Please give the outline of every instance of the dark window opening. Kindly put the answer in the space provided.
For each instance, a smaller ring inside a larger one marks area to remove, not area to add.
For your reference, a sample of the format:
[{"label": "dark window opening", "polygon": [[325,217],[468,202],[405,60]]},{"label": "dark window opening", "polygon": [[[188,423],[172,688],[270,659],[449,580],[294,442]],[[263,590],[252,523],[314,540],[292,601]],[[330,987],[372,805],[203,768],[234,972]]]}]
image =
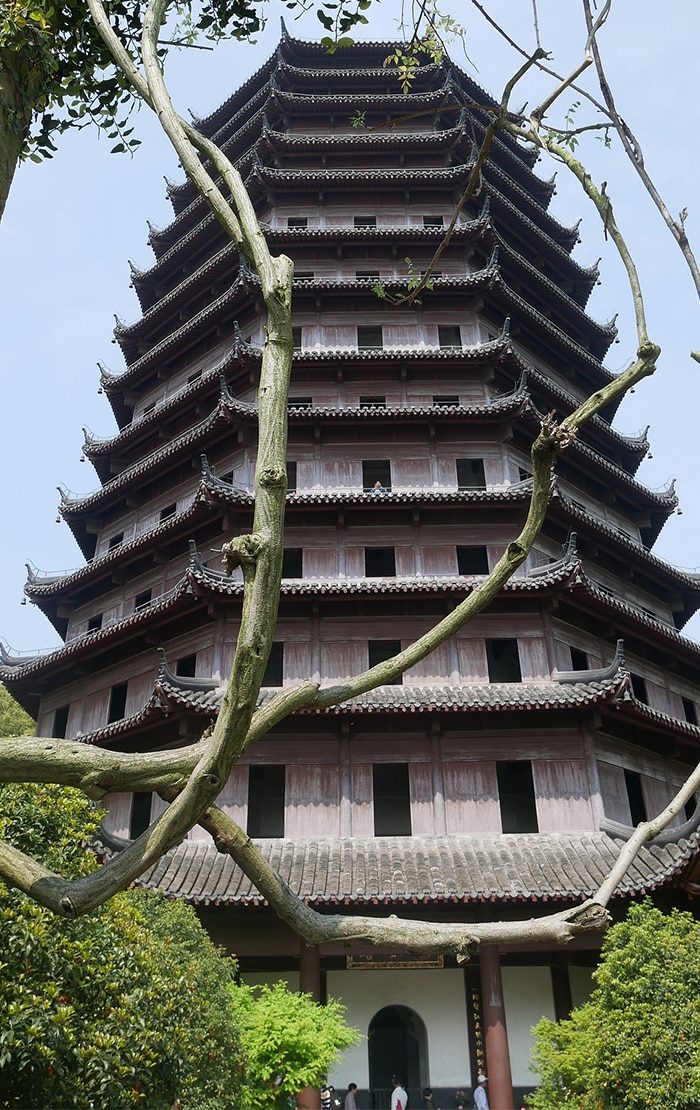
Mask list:
[{"label": "dark window opening", "polygon": [[181,677],[196,677],[196,668],[197,654],[193,653],[187,656],[182,657],[176,661],[175,674]]},{"label": "dark window opening", "polygon": [[373,766],[374,836],[410,836],[412,831],[411,820],[409,779],[408,764],[379,764]]},{"label": "dark window opening", "polygon": [[365,326],[357,327],[357,342],[359,350],[379,349],[383,349],[383,330],[381,326]]},{"label": "dark window opening", "polygon": [[302,229],[308,227],[308,217],[302,217],[299,216],[295,217],[287,217],[287,227],[291,229]]},{"label": "dark window opening", "polygon": [[[401,648],[401,640],[376,640],[368,642],[368,649],[369,667],[371,668],[384,661],[391,658],[400,652]],[[403,685],[403,675],[400,674],[385,684],[398,685]]]},{"label": "dark window opening", "polygon": [[138,610],[147,606],[150,605],[152,598],[152,590],[148,589],[136,595],[135,600],[135,610]]},{"label": "dark window opening", "polygon": [[377,224],[377,219],[376,215],[356,215],[354,218],[354,228],[376,228]]},{"label": "dark window opening", "polygon": [[135,792],[132,797],[132,805],[130,825],[130,835],[131,839],[135,839],[143,833],[149,827],[151,820],[152,792]]},{"label": "dark window opening", "polygon": [[297,461],[289,461],[286,463],[287,477],[287,488],[288,492],[294,492],[297,488]]},{"label": "dark window opening", "polygon": [[295,326],[292,328],[293,346],[293,350],[300,350],[302,346],[302,330],[301,326]]},{"label": "dark window opening", "polygon": [[294,277],[298,280],[313,280],[315,276],[314,271],[308,270],[299,270],[295,272]]},{"label": "dark window opening", "polygon": [[281,642],[274,642],[272,646],[263,677],[261,685],[264,687],[281,687],[283,684],[283,668],[284,644]]},{"label": "dark window opening", "polygon": [[486,489],[485,473],[483,459],[475,458],[467,458],[465,459],[455,459],[456,464],[457,484],[459,490],[474,489]]},{"label": "dark window opening", "polygon": [[696,704],[691,700],[683,696],[682,701],[685,719],[689,723],[697,725],[698,723],[698,717]]},{"label": "dark window opening", "polygon": [[291,397],[289,400],[289,406],[296,408],[311,408],[313,403],[312,397],[308,397]]},{"label": "dark window opening", "polygon": [[392,547],[384,548],[365,548],[365,575],[369,577],[392,576],[396,576],[396,570],[395,549]]},{"label": "dark window opening", "polygon": [[303,548],[284,549],[283,555],[282,572],[282,578],[301,578],[303,575],[302,567],[303,561]]},{"label": "dark window opening", "polygon": [[233,487],[233,481],[234,475],[232,470],[231,470],[219,476],[220,481],[229,485]]},{"label": "dark window opening", "polygon": [[523,833],[538,832],[538,826],[531,761],[496,762],[502,832],[507,833]]},{"label": "dark window opening", "polygon": [[632,826],[635,826],[647,820],[647,814],[643,794],[640,774],[628,770],[624,771],[625,784],[630,810]]},{"label": "dark window opening", "polygon": [[369,493],[374,487],[378,481],[381,487],[387,491],[391,491],[391,465],[389,460],[364,460],[362,463],[362,472],[363,490]]},{"label": "dark window opening", "polygon": [[89,632],[94,632],[100,630],[102,626],[103,614],[99,613],[88,619],[87,630]]},{"label": "dark window opening", "polygon": [[108,712],[108,723],[112,723],[116,721],[121,720],[125,717],[128,683],[123,683],[113,686],[110,693],[109,709]]},{"label": "dark window opening", "polygon": [[501,639],[485,640],[489,678],[491,682],[518,682],[522,680],[517,639],[505,638]]},{"label": "dark window opening", "polygon": [[154,412],[156,407],[156,403],[152,402],[144,408],[143,413],[144,417]]},{"label": "dark window opening", "polygon": [[160,521],[162,522],[172,517],[176,514],[177,508],[176,504],[174,503],[165,507],[160,510]]},{"label": "dark window opening", "polygon": [[285,767],[281,765],[249,766],[248,805],[247,832],[250,837],[282,837],[284,833],[285,783]]},{"label": "dark window opening", "polygon": [[52,736],[56,738],[66,738],[69,709],[69,704],[55,709]]},{"label": "dark window opening", "polygon": [[376,270],[358,270],[356,273],[356,280],[366,280],[379,281],[380,277],[380,271]]},{"label": "dark window opening", "polygon": [[124,533],[120,532],[121,533],[116,534],[109,538],[108,543],[108,549],[111,550],[119,546],[123,543]]},{"label": "dark window opening", "polygon": [[636,699],[644,704],[648,704],[648,694],[645,680],[640,676],[634,673],[631,673],[630,677],[633,692]]},{"label": "dark window opening", "polygon": [[443,227],[444,225],[444,217],[440,215],[423,215],[423,224],[424,228]]},{"label": "dark window opening", "polygon": [[440,348],[461,348],[462,344],[460,327],[453,325],[440,325],[438,328],[438,339]]},{"label": "dark window opening", "polygon": [[522,466],[518,466],[518,473],[520,481],[526,481],[532,477],[532,472]]},{"label": "dark window opening", "polygon": [[695,796],[692,796],[685,804],[684,809],[684,813],[686,820],[690,820],[694,816],[697,805],[697,800]]},{"label": "dark window opening", "polygon": [[432,400],[433,406],[440,407],[444,407],[459,406],[459,395],[434,395]]},{"label": "dark window opening", "polygon": [[378,407],[386,408],[386,396],[359,396],[359,408]]},{"label": "dark window opening", "polygon": [[462,575],[480,575],[489,573],[488,555],[486,546],[456,546],[457,553],[458,573]]},{"label": "dark window opening", "polygon": [[570,649],[572,670],[577,671],[583,671],[588,670],[588,659],[586,654],[579,649],[572,647]]},{"label": "dark window opening", "polygon": [[192,384],[198,380],[202,377],[202,370],[200,369],[190,374],[187,378],[187,385]]}]

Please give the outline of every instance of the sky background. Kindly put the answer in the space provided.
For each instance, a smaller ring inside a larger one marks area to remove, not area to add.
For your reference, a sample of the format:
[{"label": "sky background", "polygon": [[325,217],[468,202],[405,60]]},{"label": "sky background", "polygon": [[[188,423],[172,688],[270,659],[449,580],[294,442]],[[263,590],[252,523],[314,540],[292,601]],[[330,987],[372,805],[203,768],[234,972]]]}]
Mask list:
[{"label": "sky background", "polygon": [[[82,565],[83,559],[66,523],[56,523],[59,485],[85,496],[100,485],[89,462],[80,463],[83,425],[102,437],[116,430],[106,397],[98,394],[98,360],[117,373],[125,367],[112,335],[115,314],[129,322],[139,318],[138,300],[130,288],[129,259],[142,269],[152,265],[146,221],[163,228],[173,219],[162,179],[182,180],[176,157],[145,108],[134,117],[143,145],[134,157],[108,154],[112,143],[92,129],[62,137],[55,159],[41,165],[25,162],[16,175],[0,231],[2,294],[0,301],[0,438],[4,461],[0,500],[4,537],[0,552],[0,636],[16,653],[51,647],[59,642],[51,625],[32,604],[21,605],[27,561],[51,574]],[[635,433],[649,425],[652,457],[644,462],[638,476],[650,487],[663,488],[675,477],[683,514],[671,517],[655,549],[660,556],[685,569],[700,569],[700,367],[688,355],[700,345],[699,302],[679,251],[625,159],[592,137],[578,151],[596,182],[607,181],[618,222],[633,251],[646,293],[650,336],[664,350],[657,373],[621,405],[615,424],[621,432]],[[688,207],[688,233],[700,253],[700,147],[694,136],[694,114],[700,90],[700,10],[682,0],[619,0],[599,40],[619,110],[641,142],[647,167],[674,215]],[[292,36],[317,40],[322,30],[312,11],[297,21],[279,0],[266,0],[267,26],[255,45],[228,43],[211,52],[191,50],[171,55],[165,72],[180,114],[207,115],[264,62],[279,42],[281,14]],[[629,366],[636,349],[631,301],[620,263],[599,229],[597,216],[563,167],[541,160],[537,171],[546,179],[557,173],[557,192],[550,210],[565,225],[581,221],[581,242],[574,255],[585,265],[601,258],[601,282],[588,305],[592,317],[605,321],[618,314],[619,341],[611,347],[605,364],[615,373]],[[467,27],[466,56],[459,42],[450,47],[451,58],[496,97],[521,62],[467,0],[447,0],[442,7]],[[579,0],[538,0],[540,35],[558,73],[569,73],[581,58],[585,35]],[[535,49],[532,0],[491,0],[488,10],[526,50]],[[369,25],[356,39],[396,40],[400,0],[374,0]],[[513,95],[512,107],[537,104],[552,81],[532,76]],[[563,112],[578,98],[569,91],[560,99]],[[700,616],[685,631],[700,639]],[[576,120],[594,118],[582,105]]]}]

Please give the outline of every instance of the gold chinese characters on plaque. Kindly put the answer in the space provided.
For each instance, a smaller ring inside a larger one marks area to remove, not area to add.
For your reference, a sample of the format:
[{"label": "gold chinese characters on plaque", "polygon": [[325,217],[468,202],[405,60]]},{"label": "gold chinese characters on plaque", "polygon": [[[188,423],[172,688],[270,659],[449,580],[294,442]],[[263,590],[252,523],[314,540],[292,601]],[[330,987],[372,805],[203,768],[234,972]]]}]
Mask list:
[{"label": "gold chinese characters on plaque", "polygon": [[346,955],[346,969],[367,969],[371,970],[396,968],[401,969],[442,969],[444,965],[444,957],[439,954],[429,954],[420,958],[414,958],[408,953],[376,955],[372,954]]}]

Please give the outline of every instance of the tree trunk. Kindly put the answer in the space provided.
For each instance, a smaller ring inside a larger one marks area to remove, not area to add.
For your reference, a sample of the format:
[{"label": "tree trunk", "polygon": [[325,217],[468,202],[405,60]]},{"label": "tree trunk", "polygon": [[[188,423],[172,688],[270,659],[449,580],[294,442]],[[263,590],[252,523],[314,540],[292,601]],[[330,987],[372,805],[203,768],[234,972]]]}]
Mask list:
[{"label": "tree trunk", "polygon": [[2,218],[10,188],[30,124],[32,111],[27,87],[19,83],[17,76],[19,72],[19,56],[16,51],[0,50],[0,219]]}]

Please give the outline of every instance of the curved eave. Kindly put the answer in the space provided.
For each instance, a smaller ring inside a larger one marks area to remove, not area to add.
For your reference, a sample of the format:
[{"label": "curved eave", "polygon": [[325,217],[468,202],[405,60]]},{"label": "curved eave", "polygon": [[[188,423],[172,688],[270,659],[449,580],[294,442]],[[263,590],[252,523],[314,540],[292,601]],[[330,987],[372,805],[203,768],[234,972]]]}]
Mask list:
[{"label": "curved eave", "polygon": [[[497,904],[510,903],[544,906],[551,902],[576,904],[598,891],[617,860],[623,843],[601,832],[578,833],[508,834],[486,836],[309,838],[296,840],[284,838],[255,841],[266,861],[297,896],[317,907],[364,907],[459,905],[467,908],[490,905],[497,917]],[[164,856],[138,880],[139,885],[200,906],[267,906],[266,901],[228,855],[223,855],[209,842],[187,840]],[[697,850],[697,835],[663,846],[645,845],[617,889],[616,898],[637,897],[668,886],[679,885]],[[119,846],[103,837],[108,852]]]}]

